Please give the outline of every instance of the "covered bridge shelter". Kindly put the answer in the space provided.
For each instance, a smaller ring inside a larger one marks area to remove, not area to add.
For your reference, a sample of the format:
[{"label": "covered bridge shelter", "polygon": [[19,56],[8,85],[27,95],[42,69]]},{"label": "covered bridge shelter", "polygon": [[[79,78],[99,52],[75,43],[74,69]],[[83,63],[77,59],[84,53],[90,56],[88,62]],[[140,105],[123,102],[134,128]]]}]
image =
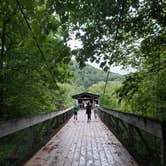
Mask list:
[{"label": "covered bridge shelter", "polygon": [[79,108],[85,108],[86,105],[89,101],[94,108],[95,104],[99,104],[99,95],[86,92],[82,92],[84,93],[77,94],[73,96],[72,97],[72,98],[77,100],[77,105],[78,103]]}]

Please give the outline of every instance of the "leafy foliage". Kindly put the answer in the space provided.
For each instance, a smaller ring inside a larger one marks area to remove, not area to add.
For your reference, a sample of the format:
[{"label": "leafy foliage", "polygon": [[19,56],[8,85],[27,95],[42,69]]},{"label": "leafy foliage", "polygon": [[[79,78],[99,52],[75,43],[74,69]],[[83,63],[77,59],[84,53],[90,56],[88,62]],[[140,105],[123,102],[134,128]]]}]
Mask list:
[{"label": "leafy foliage", "polygon": [[140,61],[138,56],[133,59],[134,53],[139,51],[140,43],[146,42],[148,38],[149,39],[156,39],[160,36],[165,34],[164,28],[165,26],[165,2],[162,0],[151,0],[153,1],[145,0],[141,1],[137,0],[126,0],[112,1],[108,0],[100,1],[102,0],[93,1],[89,0],[80,2],[76,1],[72,2],[67,0],[68,1],[59,2],[55,3],[61,6],[61,13],[63,13],[64,23],[66,26],[70,23],[71,29],[77,32],[75,36],[78,39],[82,40],[83,47],[74,51],[76,54],[76,58],[81,65],[89,59],[93,62],[101,63],[101,67],[106,70],[109,69],[109,65],[116,64],[128,65],[129,64],[135,65],[136,61],[134,60]]},{"label": "leafy foliage", "polygon": [[165,110],[166,107],[165,102],[166,97],[165,94],[166,87],[164,83],[166,79],[165,72],[166,71],[160,71],[157,76],[152,74],[154,73],[141,73],[141,72],[133,74],[134,75],[129,75],[123,83],[123,86],[119,89],[117,91],[118,95],[123,102],[123,109],[126,111],[135,113],[140,114],[146,116],[155,117],[161,119],[166,119]]},{"label": "leafy foliage", "polygon": [[103,91],[105,83],[102,81],[101,81],[97,83],[92,85],[93,86],[89,87],[88,91],[92,93],[94,93],[100,95],[100,105],[107,108],[117,109],[121,109],[121,105],[118,101],[118,98],[115,93],[116,90],[121,87],[121,82],[117,81],[109,81],[107,87],[105,95],[103,97]]},{"label": "leafy foliage", "polygon": [[[87,60],[98,63],[105,71],[109,70],[111,65],[123,65],[124,67],[130,65],[137,69],[137,73],[127,77],[118,93],[124,105],[128,105],[128,109],[137,112],[143,112],[143,114],[152,114],[157,117],[159,113],[164,113],[165,107],[164,103],[166,98],[163,93],[165,89],[165,62],[165,47],[166,27],[165,20],[166,16],[164,0],[120,0],[116,1],[104,0],[98,0],[94,1],[90,0],[83,1],[77,0],[68,0],[58,1],[46,0],[48,1],[38,0],[34,1],[18,0],[7,0],[1,2],[0,11],[0,24],[1,44],[0,65],[0,106],[3,117],[9,114],[14,115],[18,111],[17,116],[22,116],[22,113],[48,110],[52,110],[58,107],[54,101],[65,93],[63,85],[58,91],[58,85],[66,83],[71,77],[69,65],[71,57],[71,53],[66,43],[70,38],[71,32],[75,32],[75,38],[82,42],[82,48],[76,49],[72,52],[75,56],[80,66],[84,66]],[[85,79],[89,74],[84,75],[80,72],[81,78],[84,82],[86,88],[99,81],[103,81],[103,79],[96,78],[93,73],[92,79]],[[88,69],[88,73],[92,72]]]},{"label": "leafy foliage", "polygon": [[[83,48],[74,50],[76,57],[80,64],[80,65],[84,65],[84,61],[90,60],[92,62],[100,63],[101,68],[105,70],[109,70],[110,66],[119,64],[125,66],[131,65],[137,69],[137,73],[130,76],[125,80],[123,88],[121,88],[120,97],[125,102],[125,104],[135,112],[139,112],[146,115],[150,114],[150,116],[157,116],[159,112],[162,116],[165,111],[165,103],[166,98],[163,92],[165,92],[165,85],[162,83],[166,81],[165,71],[166,67],[165,64],[166,60],[165,57],[166,51],[165,47],[166,27],[165,21],[166,17],[165,5],[166,5],[164,0],[132,0],[112,1],[108,0],[100,1],[102,0],[92,1],[88,0],[81,3],[75,1],[72,5],[75,12],[71,12],[69,7],[68,9],[68,20],[70,20],[71,29],[76,31],[76,38],[82,41]],[[65,6],[66,2],[63,2],[62,5]]]},{"label": "leafy foliage", "polygon": [[[57,108],[55,100],[59,98],[63,92],[60,87],[58,90],[58,84],[66,82],[71,77],[69,65],[71,56],[70,50],[63,41],[64,32],[61,21],[58,16],[59,15],[54,16],[54,10],[50,6],[49,1],[24,1],[9,0],[1,2],[0,10],[1,11],[0,18],[0,31],[2,35],[1,42],[0,75],[0,98],[1,118],[11,118],[28,115],[36,113],[55,110]],[[22,14],[20,9],[21,7],[25,15]]]}]

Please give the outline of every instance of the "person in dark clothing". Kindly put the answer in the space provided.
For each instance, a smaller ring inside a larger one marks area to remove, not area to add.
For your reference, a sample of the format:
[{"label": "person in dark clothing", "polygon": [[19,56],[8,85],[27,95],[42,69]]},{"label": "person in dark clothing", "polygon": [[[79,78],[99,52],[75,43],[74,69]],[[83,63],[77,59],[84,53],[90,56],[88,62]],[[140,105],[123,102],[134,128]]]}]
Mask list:
[{"label": "person in dark clothing", "polygon": [[86,112],[88,120],[88,121],[91,120],[91,106],[89,102],[88,103],[86,107]]}]

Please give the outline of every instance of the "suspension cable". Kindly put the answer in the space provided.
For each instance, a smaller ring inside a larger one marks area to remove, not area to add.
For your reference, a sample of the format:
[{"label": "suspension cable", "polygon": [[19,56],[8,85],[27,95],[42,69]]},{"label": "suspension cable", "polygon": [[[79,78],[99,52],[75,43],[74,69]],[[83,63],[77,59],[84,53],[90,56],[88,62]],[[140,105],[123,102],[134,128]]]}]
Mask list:
[{"label": "suspension cable", "polygon": [[52,79],[56,86],[57,86],[57,84],[54,78],[54,75],[51,69],[50,68],[48,62],[47,64],[47,60],[42,50],[43,49],[41,49],[36,37],[35,38],[35,34],[34,34],[30,25],[27,18],[25,13],[24,12],[22,8],[22,6],[19,1],[20,0],[16,0],[17,4],[22,15],[25,21],[28,28],[31,33],[32,38],[35,44],[35,45],[39,51],[39,52],[41,56],[44,61],[48,71],[50,74]]},{"label": "suspension cable", "polygon": [[[121,17],[123,12],[124,6],[124,0],[122,2],[122,8],[120,12],[120,14],[117,25],[116,30],[115,36],[114,39],[113,48],[114,50],[117,40],[118,33],[120,24],[122,20]],[[111,68],[109,68],[107,72],[107,74],[104,87],[103,94],[102,96],[104,97],[107,85],[110,73],[109,69]],[[111,60],[111,56],[109,59]]]}]

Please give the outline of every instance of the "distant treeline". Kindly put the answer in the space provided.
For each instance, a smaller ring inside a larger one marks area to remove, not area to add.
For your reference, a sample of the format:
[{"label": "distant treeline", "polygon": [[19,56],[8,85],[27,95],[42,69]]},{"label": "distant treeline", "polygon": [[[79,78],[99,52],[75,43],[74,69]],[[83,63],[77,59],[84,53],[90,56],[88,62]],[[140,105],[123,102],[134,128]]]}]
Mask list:
[{"label": "distant treeline", "polygon": [[[95,84],[101,81],[105,81],[106,80],[107,72],[98,69],[89,65],[86,65],[84,68],[80,69],[78,64],[74,63],[71,67],[71,68],[74,73],[76,78],[76,82],[79,86],[83,86],[86,90],[87,89],[94,84]],[[125,76],[115,73],[111,72],[110,73],[108,81],[123,81],[125,77]]]}]

